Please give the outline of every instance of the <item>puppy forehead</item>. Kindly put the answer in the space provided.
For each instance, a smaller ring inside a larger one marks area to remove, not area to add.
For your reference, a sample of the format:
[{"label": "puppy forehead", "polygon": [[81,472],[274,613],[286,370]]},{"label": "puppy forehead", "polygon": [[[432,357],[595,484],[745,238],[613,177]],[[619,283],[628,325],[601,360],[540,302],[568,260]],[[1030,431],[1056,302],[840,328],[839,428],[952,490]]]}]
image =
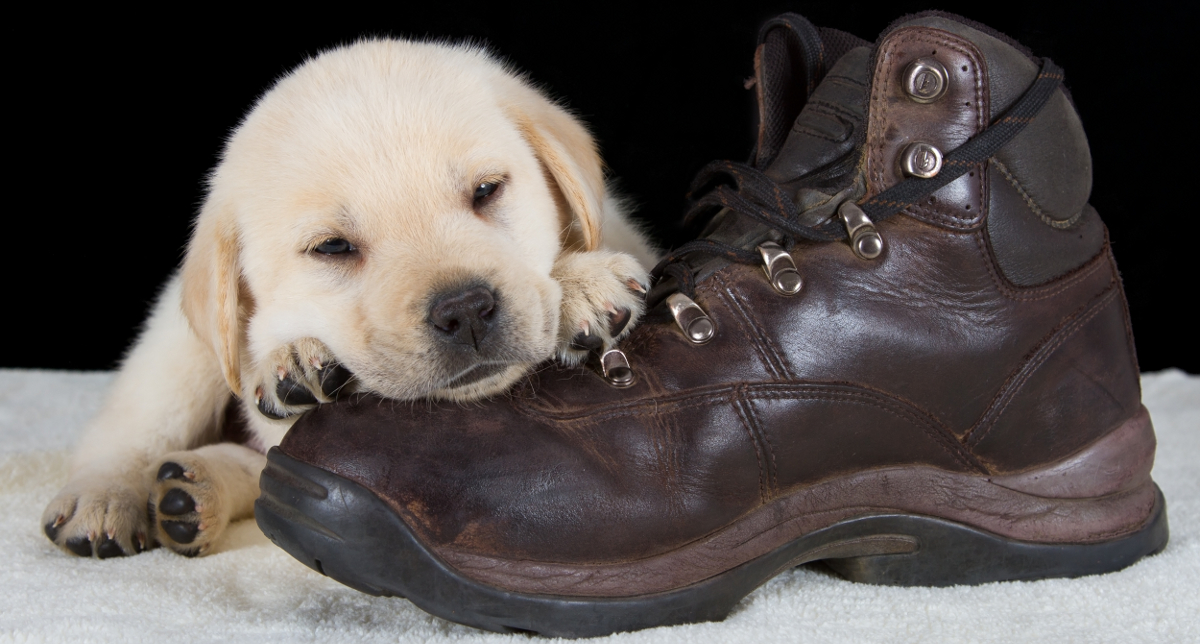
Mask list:
[{"label": "puppy forehead", "polygon": [[462,181],[456,174],[471,174],[492,163],[534,154],[502,106],[512,84],[521,82],[485,53],[468,47],[401,41],[367,41],[319,55],[284,78],[260,100],[230,141],[226,161],[242,159],[292,175],[319,175],[308,179],[366,177],[372,181],[397,179],[397,174],[427,182]]}]

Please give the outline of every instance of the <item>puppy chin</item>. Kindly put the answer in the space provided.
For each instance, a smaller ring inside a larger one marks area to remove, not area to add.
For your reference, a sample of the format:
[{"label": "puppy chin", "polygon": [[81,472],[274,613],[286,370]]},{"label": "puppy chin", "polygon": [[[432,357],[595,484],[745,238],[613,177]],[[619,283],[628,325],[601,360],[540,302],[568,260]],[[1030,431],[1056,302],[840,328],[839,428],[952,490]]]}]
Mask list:
[{"label": "puppy chin", "polygon": [[448,386],[431,392],[430,397],[435,399],[456,402],[463,402],[491,397],[504,392],[528,372],[532,364],[512,364],[506,366],[498,372],[459,386]]}]

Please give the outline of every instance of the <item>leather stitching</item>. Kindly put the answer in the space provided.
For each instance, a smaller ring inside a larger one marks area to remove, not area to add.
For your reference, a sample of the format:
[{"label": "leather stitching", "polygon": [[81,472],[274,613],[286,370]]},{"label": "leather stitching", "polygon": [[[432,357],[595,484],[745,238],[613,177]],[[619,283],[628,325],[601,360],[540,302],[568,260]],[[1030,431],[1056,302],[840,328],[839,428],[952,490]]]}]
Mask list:
[{"label": "leather stitching", "polygon": [[860,389],[846,389],[854,385],[833,386],[824,384],[763,383],[726,385],[716,388],[687,391],[661,398],[624,402],[590,411],[582,410],[572,413],[555,413],[549,409],[541,409],[514,401],[527,414],[561,424],[580,418],[595,424],[622,417],[633,417],[704,406],[728,405],[739,389],[745,389],[748,399],[777,399],[822,400],[833,402],[849,402],[876,407],[894,416],[919,427],[954,459],[968,468],[982,472],[987,471],[950,431],[926,413],[903,401],[883,393]]},{"label": "leather stitching", "polygon": [[828,115],[841,116],[851,120],[858,119],[857,113],[844,107],[839,104],[824,100],[817,100],[808,103],[807,107],[814,112]]},{"label": "leather stitching", "polygon": [[[879,114],[879,123],[886,123],[888,103],[885,98],[886,90],[886,82],[873,82],[873,89],[870,104],[870,111],[871,117],[868,123],[868,132],[875,132],[878,136],[880,125],[875,123],[875,115]],[[867,197],[883,190],[882,155],[883,143],[873,144],[869,141],[870,152],[868,158],[868,163],[871,168],[871,178],[874,184],[873,190],[869,187]],[[894,72],[894,57],[890,56],[893,43],[889,43],[889,47],[884,53],[888,60],[887,66],[881,77],[877,71],[875,80],[892,79]]]},{"label": "leather stitching", "polygon": [[738,310],[746,319],[756,333],[754,339],[762,343],[766,352],[773,360],[772,369],[776,371],[776,378],[791,380],[795,377],[785,356],[772,339],[772,334],[765,332],[752,313],[752,307],[747,299],[727,285],[725,291],[736,306]]},{"label": "leather stitching", "polygon": [[835,138],[804,125],[797,124],[793,129],[793,132],[801,134],[833,143],[840,143],[845,140]]},{"label": "leather stitching", "polygon": [[768,433],[762,425],[752,404],[743,398],[741,402],[744,408],[746,417],[761,439],[769,458],[767,462],[768,474],[768,492],[771,499],[778,494],[778,469],[775,449]]},{"label": "leather stitching", "polygon": [[[661,467],[664,480],[664,489],[670,493],[678,487],[679,473],[682,469],[676,461],[677,453],[672,447],[679,444],[678,437],[674,436],[676,427],[672,416],[661,414],[654,414],[653,416],[657,431],[653,439],[654,447]],[[674,499],[674,494],[670,494],[670,498]]]},{"label": "leather stitching", "polygon": [[[792,380],[796,378],[786,357],[786,356],[778,347],[772,338],[772,334],[762,333],[759,338],[774,358],[778,369],[784,378],[781,379]],[[752,317],[750,311],[751,311],[750,304],[746,298],[730,290],[730,295],[738,302],[739,306],[745,313],[748,318]]]},{"label": "leather stitching", "polygon": [[817,400],[865,405],[880,409],[900,419],[918,427],[952,458],[969,469],[986,472],[985,468],[975,459],[974,455],[964,450],[963,446],[948,429],[929,418],[925,418],[909,409],[885,398],[880,397],[872,392],[859,391],[832,390],[819,393],[807,393],[796,391],[780,391],[777,387],[767,386],[752,387],[753,398]]},{"label": "leather stitching", "polygon": [[[766,350],[757,339],[757,335],[754,329],[747,328],[747,323],[742,315],[734,315],[735,319],[742,333],[751,340],[750,344],[753,348],[764,368],[772,379],[779,380],[781,376],[776,369],[766,352]],[[738,313],[736,303],[731,301],[731,297],[724,292],[719,294],[719,298],[725,303],[727,309],[734,313]]]},{"label": "leather stitching", "polygon": [[760,502],[764,504],[770,500],[765,479],[769,476],[765,471],[762,451],[754,430],[748,417],[742,397],[742,389],[739,385],[732,393],[731,400],[734,409],[753,446],[758,464]]},{"label": "leather stitching", "polygon": [[864,88],[868,85],[864,82],[852,77],[840,74],[828,74],[823,82],[831,80],[841,84],[849,85],[860,88]]},{"label": "leather stitching", "polygon": [[981,226],[984,220],[982,215],[968,219],[960,217],[950,210],[944,210],[937,206],[924,205],[922,206],[912,206],[900,212],[905,215],[936,226],[967,232],[977,229]]},{"label": "leather stitching", "polygon": [[[933,225],[958,231],[968,232],[981,228],[985,220],[985,212],[984,205],[987,204],[985,166],[979,163],[977,169],[973,171],[979,199],[976,215],[969,217],[962,216],[955,210],[945,206],[944,202],[938,201],[935,205],[927,204],[911,206],[900,212],[906,215]],[[965,177],[970,181],[973,174],[969,174]]]},{"label": "leather stitching", "polygon": [[1066,229],[1072,227],[1082,218],[1084,210],[1082,209],[1076,214],[1065,220],[1056,220],[1047,215],[1031,196],[1027,193],[1020,182],[998,158],[992,157],[988,161],[997,167],[1007,180],[1017,191],[1032,212],[1036,215],[1046,224],[1056,229]]},{"label": "leather stitching", "polygon": [[1088,277],[1100,268],[1109,251],[1109,246],[1106,233],[1105,243],[1094,257],[1072,271],[1048,284],[1024,288],[1012,284],[997,271],[994,258],[985,237],[986,231],[982,229],[975,233],[976,244],[984,260],[983,262],[997,289],[1007,298],[1019,301],[1036,301],[1055,297]]},{"label": "leather stitching", "polygon": [[973,427],[966,432],[963,440],[970,448],[976,448],[988,435],[997,424],[1000,417],[1021,390],[1030,377],[1048,360],[1059,347],[1071,338],[1114,301],[1118,291],[1110,286],[1098,299],[1085,305],[1074,314],[1066,319],[1043,340],[1030,358],[1025,361],[1006,381],[1001,387],[992,403]]},{"label": "leather stitching", "polygon": [[755,323],[748,313],[737,300],[736,296],[722,275],[714,272],[713,279],[721,284],[723,290],[717,292],[718,297],[725,303],[727,309],[734,313],[734,317],[745,336],[749,338],[765,369],[775,381],[783,379],[784,375],[773,360],[769,350],[763,343],[767,335]]}]

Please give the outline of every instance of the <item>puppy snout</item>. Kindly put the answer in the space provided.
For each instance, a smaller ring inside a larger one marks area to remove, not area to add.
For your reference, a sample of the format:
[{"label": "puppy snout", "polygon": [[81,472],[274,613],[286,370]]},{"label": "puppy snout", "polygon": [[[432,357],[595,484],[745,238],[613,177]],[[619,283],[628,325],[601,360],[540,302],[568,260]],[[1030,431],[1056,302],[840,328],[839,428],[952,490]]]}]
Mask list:
[{"label": "puppy snout", "polygon": [[430,307],[428,320],[435,330],[435,335],[450,343],[462,345],[479,350],[484,339],[491,331],[496,319],[496,298],[493,290],[484,286],[473,286],[462,290],[443,293],[435,297]]}]

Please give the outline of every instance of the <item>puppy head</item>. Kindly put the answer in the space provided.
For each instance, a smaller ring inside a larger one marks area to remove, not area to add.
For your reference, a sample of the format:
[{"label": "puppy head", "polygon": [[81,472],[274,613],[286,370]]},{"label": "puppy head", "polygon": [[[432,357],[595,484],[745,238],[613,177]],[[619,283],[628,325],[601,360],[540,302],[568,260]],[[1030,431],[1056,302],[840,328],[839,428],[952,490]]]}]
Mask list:
[{"label": "puppy head", "polygon": [[532,366],[553,354],[562,291],[549,273],[563,246],[589,251],[597,246],[604,193],[603,171],[592,138],[574,118],[478,48],[377,39],[324,53],[292,72],[261,98],[229,140],[196,223],[183,266],[183,309],[197,335],[211,345],[235,394],[252,391],[255,384],[246,376],[270,351],[299,338],[314,337],[324,342],[366,388],[394,398],[440,397],[460,400],[501,391]]}]

